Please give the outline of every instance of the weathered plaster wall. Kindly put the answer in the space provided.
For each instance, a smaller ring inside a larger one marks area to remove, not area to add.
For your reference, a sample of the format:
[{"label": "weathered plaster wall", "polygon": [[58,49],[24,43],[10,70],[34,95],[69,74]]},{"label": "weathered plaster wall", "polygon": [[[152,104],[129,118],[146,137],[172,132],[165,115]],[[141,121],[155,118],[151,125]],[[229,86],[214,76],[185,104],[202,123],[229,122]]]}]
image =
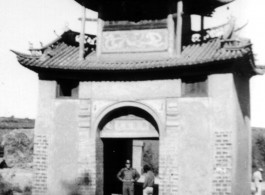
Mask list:
[{"label": "weathered plaster wall", "polygon": [[37,119],[36,121],[34,133],[37,134],[48,134],[52,133],[53,129],[53,106],[54,106],[53,102],[55,98],[56,92],[56,82],[54,81],[48,81],[40,80],[39,83],[39,93],[38,102],[39,102],[38,106]]},{"label": "weathered plaster wall", "polygon": [[179,187],[178,194],[192,195],[196,194],[205,195],[211,195],[211,188],[212,172],[212,147],[213,143],[211,139],[211,130],[209,125],[210,111],[209,98],[180,98],[178,102],[179,106],[180,118],[180,128],[179,132],[176,136],[176,140],[178,140],[179,152],[179,183]]},{"label": "weathered plaster wall", "polygon": [[90,99],[80,99],[79,111],[78,116],[78,164],[77,171],[78,169],[79,181],[80,179],[82,185],[79,185],[79,194],[95,194],[96,190],[96,163],[97,165],[96,158],[96,140],[93,136],[91,132],[91,111],[92,107]]},{"label": "weathered plaster wall", "polygon": [[50,147],[50,154],[49,158],[51,174],[50,181],[53,184],[50,189],[50,194],[73,194],[77,188],[77,181],[78,177],[77,173],[78,153],[78,135],[77,131],[78,121],[79,100],[59,100],[59,99],[54,102],[54,123],[55,129],[52,136]]},{"label": "weathered plaster wall", "polygon": [[148,99],[152,99],[166,97],[180,97],[181,93],[181,89],[180,87],[181,83],[179,79],[175,80],[171,80],[153,81],[126,82],[80,82],[79,97],[82,98],[105,99],[106,100],[129,100]]},{"label": "weathered plaster wall", "polygon": [[251,136],[250,119],[250,98],[249,79],[250,78],[238,75],[234,75],[235,90],[235,94],[237,106],[237,127],[235,135],[235,150],[238,151],[234,153],[234,157],[235,161],[233,169],[234,169],[234,175],[233,179],[234,183],[234,195],[247,195],[251,194],[250,188],[251,176],[251,140],[252,134]]},{"label": "weathered plaster wall", "polygon": [[56,93],[56,81],[48,81],[40,80],[39,83],[38,111],[37,118],[34,131],[34,157],[33,162],[34,166],[33,183],[33,195],[38,195],[49,194],[48,190],[52,185],[49,179],[52,175],[53,171],[49,165],[49,158],[50,142],[50,138],[54,130],[53,115],[54,100]]},{"label": "weathered plaster wall", "polygon": [[224,193],[229,194],[233,194],[232,181],[235,181],[232,175],[234,170],[237,169],[233,164],[234,157],[233,156],[233,152],[236,153],[234,146],[235,136],[235,132],[237,128],[236,111],[236,103],[234,85],[233,74],[215,74],[208,77],[209,91],[209,95],[211,99],[211,115],[210,122],[211,130],[213,134],[212,138],[214,142],[213,147],[213,165],[212,194],[216,195],[220,195]]},{"label": "weathered plaster wall", "polygon": [[[76,190],[82,194],[103,194],[103,145],[99,135],[98,124],[104,115],[116,108],[127,106],[135,106],[150,113],[158,123],[160,148],[159,171],[160,180],[159,193],[165,195],[182,194],[186,195],[198,193],[206,195],[237,194],[248,194],[248,185],[241,186],[248,182],[249,162],[242,163],[249,155],[250,144],[249,139],[249,111],[246,107],[249,103],[248,80],[238,76],[234,78],[233,74],[217,74],[208,76],[208,89],[209,97],[193,97],[181,98],[181,80],[126,82],[80,82],[79,99],[55,99],[56,81],[40,81],[39,108],[35,132],[35,141],[36,147],[34,161],[36,163],[33,195],[50,194],[68,194]],[[75,187],[76,182],[80,180],[80,175],[88,173],[88,185],[81,185],[81,189]]]},{"label": "weathered plaster wall", "polygon": [[170,98],[165,100],[165,110],[164,114],[165,122],[165,127],[160,135],[159,144],[159,173],[160,181],[159,190],[159,194],[166,195],[173,195],[178,193],[179,175],[179,133],[180,129],[179,122],[179,107],[177,98]]}]

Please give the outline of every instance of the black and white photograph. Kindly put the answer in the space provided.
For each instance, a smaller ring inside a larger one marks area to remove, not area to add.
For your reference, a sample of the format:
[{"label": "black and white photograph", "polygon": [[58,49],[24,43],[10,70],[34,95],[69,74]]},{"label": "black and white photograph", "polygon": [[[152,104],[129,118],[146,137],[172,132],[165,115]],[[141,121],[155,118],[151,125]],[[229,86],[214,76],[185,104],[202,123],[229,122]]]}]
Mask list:
[{"label": "black and white photograph", "polygon": [[265,0],[259,0],[5,0],[0,0],[0,180],[0,195],[259,195],[265,195],[265,103]]}]

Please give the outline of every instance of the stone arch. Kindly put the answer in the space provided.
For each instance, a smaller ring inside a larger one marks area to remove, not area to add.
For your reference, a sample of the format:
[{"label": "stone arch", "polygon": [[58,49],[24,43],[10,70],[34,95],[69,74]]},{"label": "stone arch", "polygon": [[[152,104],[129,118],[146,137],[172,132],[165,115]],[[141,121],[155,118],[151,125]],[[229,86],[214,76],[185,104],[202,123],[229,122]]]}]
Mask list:
[{"label": "stone arch", "polygon": [[[155,130],[156,129],[158,133],[158,137],[152,138],[154,139],[158,139],[159,141],[160,133],[163,132],[162,127],[163,129],[162,124],[160,119],[157,113],[150,107],[144,104],[139,102],[129,101],[125,101],[123,102],[118,102],[108,106],[103,109],[97,116],[92,126],[92,130],[96,139],[95,147],[96,157],[96,190],[97,194],[103,195],[104,184],[105,181],[104,176],[104,147],[103,140],[100,136],[100,125],[104,126],[104,122],[103,124],[101,124],[104,119],[109,122],[108,114],[111,115],[113,114],[113,111],[121,109],[128,107],[136,108],[148,114],[153,120],[156,124]],[[116,115],[112,117],[115,118]]]},{"label": "stone arch", "polygon": [[142,103],[138,102],[131,101],[127,101],[125,102],[119,102],[111,105],[105,108],[97,117],[94,123],[93,128],[93,132],[94,132],[98,133],[100,124],[108,114],[117,109],[127,107],[132,107],[140,109],[149,114],[152,118],[156,124],[155,123],[155,127],[160,135],[161,131],[162,133],[162,124],[157,114],[153,109],[146,105]]}]

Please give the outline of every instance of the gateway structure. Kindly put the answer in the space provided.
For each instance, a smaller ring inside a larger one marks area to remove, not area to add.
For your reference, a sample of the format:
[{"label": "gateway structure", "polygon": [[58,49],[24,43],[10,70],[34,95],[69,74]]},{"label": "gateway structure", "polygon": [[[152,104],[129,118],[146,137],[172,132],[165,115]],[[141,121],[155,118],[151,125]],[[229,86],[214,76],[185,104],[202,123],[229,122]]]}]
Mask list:
[{"label": "gateway structure", "polygon": [[[31,56],[14,51],[20,64],[38,73],[39,77],[39,104],[35,130],[33,195],[82,194],[121,194],[121,185],[115,175],[124,165],[125,159],[132,159],[133,165],[141,174],[143,144],[146,140],[154,142],[159,146],[157,185],[159,190],[155,193],[162,195],[191,195],[195,194],[206,195],[250,195],[251,141],[250,126],[249,79],[254,75],[262,73],[254,64],[250,41],[237,37],[233,21],[214,29],[203,29],[203,18],[210,15],[214,9],[229,2],[220,0],[185,0],[181,1],[169,0],[99,1],[91,0],[82,2],[77,0],[82,6],[99,12],[97,36],[67,30],[60,37],[44,47],[37,49],[30,49]],[[202,28],[200,32],[192,32],[190,14],[201,15]],[[83,25],[86,19],[83,15]]]}]

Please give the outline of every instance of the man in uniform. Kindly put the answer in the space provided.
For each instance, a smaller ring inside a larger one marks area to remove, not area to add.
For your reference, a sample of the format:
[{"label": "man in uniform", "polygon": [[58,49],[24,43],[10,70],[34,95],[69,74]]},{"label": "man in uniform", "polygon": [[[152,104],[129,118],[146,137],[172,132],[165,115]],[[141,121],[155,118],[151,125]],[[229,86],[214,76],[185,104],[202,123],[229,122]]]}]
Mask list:
[{"label": "man in uniform", "polygon": [[130,160],[126,160],[126,167],[121,169],[117,175],[117,178],[121,181],[123,182],[123,195],[134,195],[134,182],[136,182],[139,178],[140,177],[139,173],[135,169],[131,167],[131,163]]}]

